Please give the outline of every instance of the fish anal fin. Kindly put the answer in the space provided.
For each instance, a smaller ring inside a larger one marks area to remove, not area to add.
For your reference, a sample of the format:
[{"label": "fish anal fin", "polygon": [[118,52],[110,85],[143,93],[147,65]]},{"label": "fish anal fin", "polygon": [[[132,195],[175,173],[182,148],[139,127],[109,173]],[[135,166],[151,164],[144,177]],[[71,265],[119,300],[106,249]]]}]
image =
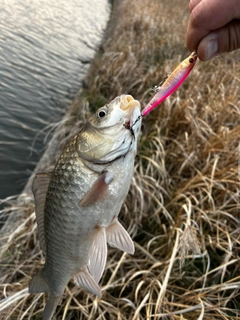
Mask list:
[{"label": "fish anal fin", "polygon": [[51,176],[51,174],[49,173],[40,173],[35,176],[33,183],[32,189],[35,200],[35,208],[37,224],[40,246],[44,253],[46,252],[45,238],[44,235],[44,209],[45,205],[46,197]]},{"label": "fish anal fin", "polygon": [[48,298],[43,314],[43,320],[51,320],[61,296],[55,296],[50,294],[50,290],[48,285],[46,281],[44,279],[42,275],[42,271],[41,271],[35,275],[32,279],[29,284],[29,293],[39,293],[43,292],[47,294],[48,294]]},{"label": "fish anal fin", "polygon": [[93,277],[96,281],[98,283],[101,278],[105,268],[107,257],[107,248],[106,231],[104,227],[97,227],[99,228],[94,238],[89,252],[87,265],[90,272]]},{"label": "fish anal fin", "polygon": [[100,297],[103,295],[99,286],[95,280],[89,272],[85,266],[77,275],[74,276],[74,280],[75,284],[80,286],[84,289]]},{"label": "fish anal fin", "polygon": [[107,235],[107,242],[112,246],[117,248],[130,254],[134,254],[135,249],[134,246],[133,242],[130,236],[123,226],[122,226],[118,220],[117,220],[111,224],[107,229],[106,231]]},{"label": "fish anal fin", "polygon": [[79,203],[79,205],[85,207],[93,205],[99,202],[106,197],[108,190],[108,186],[111,182],[113,180],[113,176],[106,171],[104,171],[100,176],[94,183],[87,193],[84,196]]},{"label": "fish anal fin", "polygon": [[29,293],[39,293],[43,292],[49,294],[49,287],[48,285],[42,276],[41,270],[33,277],[29,284]]}]

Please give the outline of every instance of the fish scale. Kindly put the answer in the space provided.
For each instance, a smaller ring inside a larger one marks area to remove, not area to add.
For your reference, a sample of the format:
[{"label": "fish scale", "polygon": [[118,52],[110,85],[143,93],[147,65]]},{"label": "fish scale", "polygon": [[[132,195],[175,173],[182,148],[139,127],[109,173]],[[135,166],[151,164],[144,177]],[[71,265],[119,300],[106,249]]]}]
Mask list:
[{"label": "fish scale", "polygon": [[[43,273],[47,282],[52,290],[51,294],[55,296],[60,296],[71,277],[79,271],[81,265],[86,264],[88,255],[88,251],[78,249],[83,247],[79,245],[82,238],[86,238],[83,245],[88,248],[91,243],[85,235],[92,228],[84,226],[84,212],[80,214],[79,201],[83,196],[83,192],[80,185],[84,185],[82,176],[81,178],[80,164],[77,158],[77,153],[67,148],[66,152],[64,152],[57,164],[55,172],[50,181],[48,192],[49,195],[46,200],[45,211],[48,213],[45,217],[45,238],[48,243],[46,254],[46,262]],[[69,178],[64,175],[65,171],[69,172]],[[74,140],[71,146],[76,144],[75,138]],[[63,270],[66,270],[65,275],[63,278]],[[71,177],[75,176],[75,182]],[[54,229],[54,237],[52,233]],[[72,164],[69,163],[71,159]],[[58,199],[62,201],[59,203]]]}]

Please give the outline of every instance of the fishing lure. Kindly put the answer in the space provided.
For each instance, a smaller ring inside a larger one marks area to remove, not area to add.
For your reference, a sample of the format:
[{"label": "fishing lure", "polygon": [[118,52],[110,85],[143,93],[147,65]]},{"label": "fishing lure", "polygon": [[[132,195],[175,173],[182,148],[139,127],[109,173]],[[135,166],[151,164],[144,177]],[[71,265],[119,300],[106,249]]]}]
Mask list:
[{"label": "fishing lure", "polygon": [[146,115],[163,101],[177,89],[184,81],[193,68],[196,62],[197,58],[197,55],[195,50],[194,52],[192,52],[190,56],[180,63],[176,69],[168,76],[161,86],[157,87],[158,91],[157,92],[144,109],[142,110],[141,115],[144,116]]}]

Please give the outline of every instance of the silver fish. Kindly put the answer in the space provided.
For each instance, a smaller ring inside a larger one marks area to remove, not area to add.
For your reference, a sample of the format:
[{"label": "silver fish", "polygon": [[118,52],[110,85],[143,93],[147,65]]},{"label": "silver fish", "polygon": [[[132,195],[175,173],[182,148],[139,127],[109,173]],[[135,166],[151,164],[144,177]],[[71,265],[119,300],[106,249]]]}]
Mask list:
[{"label": "silver fish", "polygon": [[130,254],[134,254],[134,245],[129,235],[118,220],[118,215],[123,202],[128,192],[133,172],[134,162],[141,125],[140,108],[140,103],[129,95],[121,95],[108,104],[99,109],[87,122],[79,132],[74,136],[61,155],[52,173],[41,173],[36,175],[33,184],[33,190],[36,206],[36,215],[40,245],[45,255],[45,266],[34,276],[29,285],[29,293],[45,292],[49,297],[43,313],[43,320],[51,319],[61,296],[66,286],[73,276],[76,284],[101,298],[101,290],[98,284],[105,267],[107,256],[107,243]]}]

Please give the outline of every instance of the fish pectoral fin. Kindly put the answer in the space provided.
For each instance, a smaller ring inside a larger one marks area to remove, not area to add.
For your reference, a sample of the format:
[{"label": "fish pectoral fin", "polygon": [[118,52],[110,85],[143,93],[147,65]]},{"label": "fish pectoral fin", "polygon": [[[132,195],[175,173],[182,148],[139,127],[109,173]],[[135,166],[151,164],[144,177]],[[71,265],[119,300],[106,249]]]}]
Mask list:
[{"label": "fish pectoral fin", "polygon": [[108,189],[109,184],[111,183],[113,179],[113,175],[108,172],[109,171],[104,171],[100,176],[94,183],[92,187],[89,190],[84,196],[79,203],[80,206],[84,206],[85,207],[90,206],[99,202],[106,197],[106,196]]},{"label": "fish pectoral fin", "polygon": [[97,227],[99,229],[94,237],[89,253],[88,257],[88,261],[87,265],[90,272],[96,281],[98,283],[101,278],[105,268],[107,257],[107,245],[106,232],[105,228],[101,227]]},{"label": "fish pectoral fin", "polygon": [[108,227],[106,231],[107,235],[107,242],[108,242],[110,246],[117,247],[117,248],[130,254],[134,254],[135,249],[134,246],[133,242],[130,236],[123,226],[122,226],[118,220],[115,221],[115,222]]},{"label": "fish pectoral fin", "polygon": [[35,177],[33,181],[32,191],[35,199],[35,210],[37,223],[39,242],[40,242],[40,246],[44,253],[46,252],[45,238],[44,235],[44,211],[46,196],[51,176],[51,174],[49,173],[40,173],[35,175]]},{"label": "fish pectoral fin", "polygon": [[77,275],[74,276],[74,280],[75,284],[80,286],[84,289],[100,297],[103,295],[99,286],[95,280],[89,272],[85,266]]}]

